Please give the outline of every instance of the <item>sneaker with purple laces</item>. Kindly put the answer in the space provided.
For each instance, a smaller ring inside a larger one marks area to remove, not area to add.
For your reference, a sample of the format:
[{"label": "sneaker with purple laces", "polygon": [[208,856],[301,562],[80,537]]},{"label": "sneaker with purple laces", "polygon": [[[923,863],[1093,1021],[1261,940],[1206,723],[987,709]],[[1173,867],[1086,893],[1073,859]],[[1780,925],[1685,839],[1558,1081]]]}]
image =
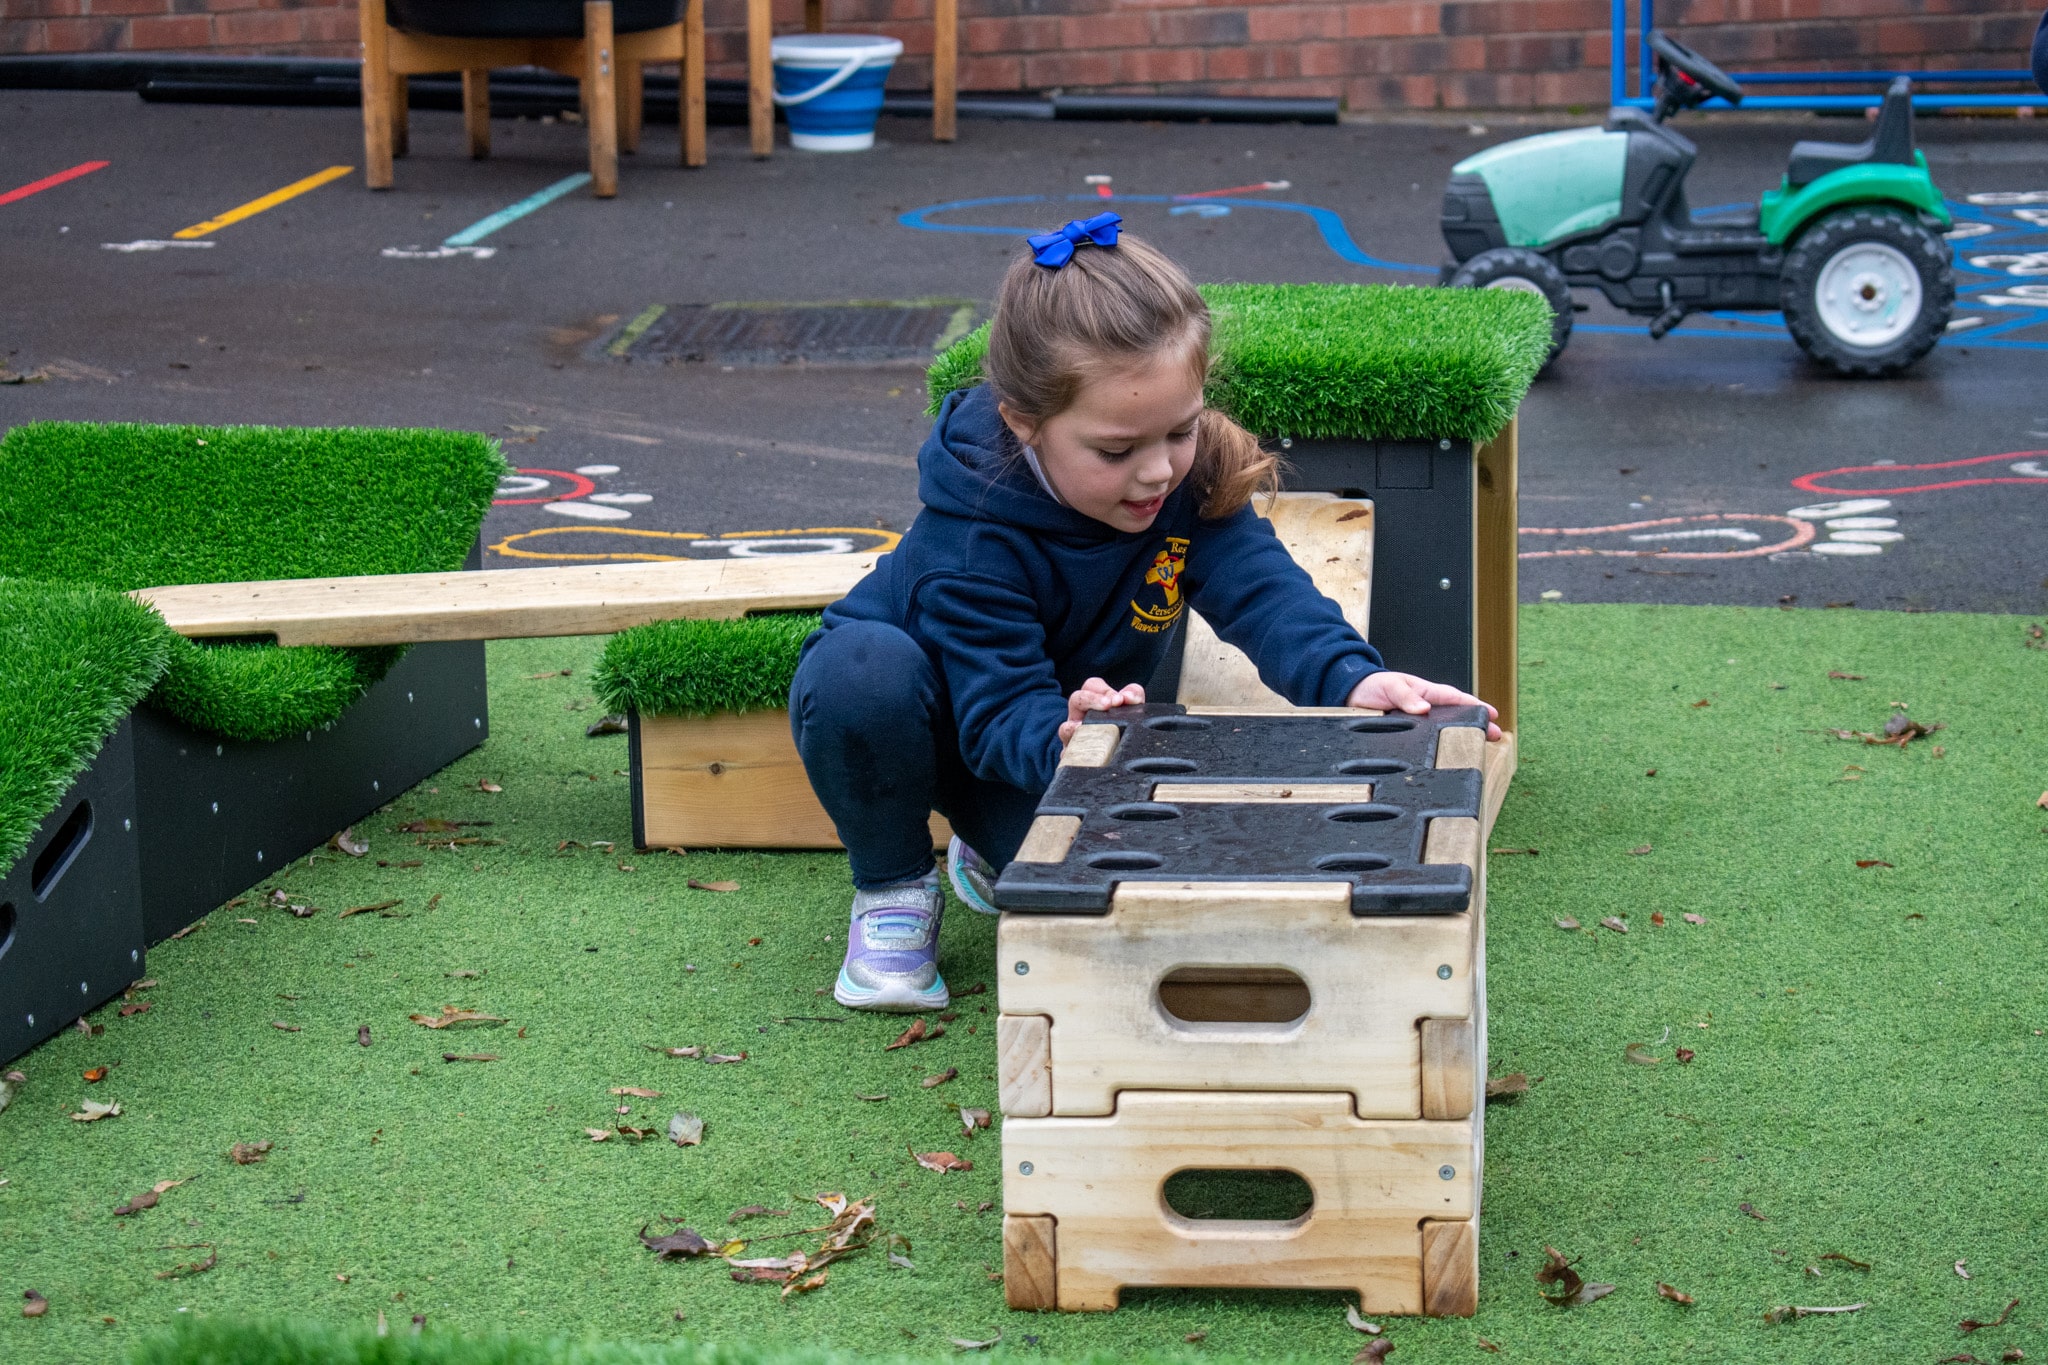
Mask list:
[{"label": "sneaker with purple laces", "polygon": [[1000,913],[993,896],[993,887],[997,877],[995,869],[955,834],[949,843],[947,859],[948,876],[956,895],[971,908],[982,914],[995,915]]},{"label": "sneaker with purple laces", "polygon": [[849,1008],[893,1012],[913,1012],[944,1008],[950,996],[935,962],[944,901],[935,872],[920,881],[855,893],[846,955],[834,991],[835,1000]]}]

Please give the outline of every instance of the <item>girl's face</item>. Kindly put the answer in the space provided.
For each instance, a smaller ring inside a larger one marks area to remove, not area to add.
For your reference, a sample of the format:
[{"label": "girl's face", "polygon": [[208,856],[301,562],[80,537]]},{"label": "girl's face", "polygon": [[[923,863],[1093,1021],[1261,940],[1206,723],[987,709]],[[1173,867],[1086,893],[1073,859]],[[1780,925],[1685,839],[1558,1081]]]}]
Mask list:
[{"label": "girl's face", "polygon": [[1186,476],[1195,457],[1197,421],[1203,408],[1201,378],[1185,352],[1174,348],[1084,384],[1074,403],[1063,412],[1036,424],[1003,404],[1001,414],[1016,438],[1036,451],[1045,476],[1069,507],[1124,532],[1140,532],[1152,525],[1166,497]]}]

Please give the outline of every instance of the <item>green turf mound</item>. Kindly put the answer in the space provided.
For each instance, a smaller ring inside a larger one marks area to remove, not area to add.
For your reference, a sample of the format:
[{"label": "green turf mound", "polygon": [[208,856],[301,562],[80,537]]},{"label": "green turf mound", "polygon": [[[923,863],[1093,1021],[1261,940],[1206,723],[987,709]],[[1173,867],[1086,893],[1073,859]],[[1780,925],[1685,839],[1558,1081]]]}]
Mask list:
[{"label": "green turf mound", "polygon": [[23,854],[38,825],[58,804],[76,776],[88,766],[109,734],[159,679],[169,648],[169,634],[152,613],[121,594],[90,587],[58,587],[0,579],[0,871],[9,868]]},{"label": "green turf mound", "polygon": [[755,616],[732,621],[679,620],[646,625],[621,632],[608,642],[592,684],[612,711],[672,715],[699,715],[718,712],[785,708],[804,640],[822,623],[814,612]]},{"label": "green turf mound", "polygon": [[[120,590],[171,584],[453,570],[461,567],[505,466],[493,443],[481,436],[444,431],[343,428],[184,427],[126,424],[34,423],[14,428],[0,444],[0,576],[93,585]],[[390,668],[402,651],[200,645],[177,637],[170,646],[166,680],[154,700],[179,719],[231,738],[267,741],[332,721]]]},{"label": "green turf mound", "polygon": [[[1551,320],[1540,299],[1514,291],[1346,285],[1203,285],[1216,324],[1208,401],[1260,436],[1307,438],[1490,438],[1508,422],[1547,355]],[[932,412],[947,393],[978,383],[989,330],[985,324],[938,356],[927,373]]]}]

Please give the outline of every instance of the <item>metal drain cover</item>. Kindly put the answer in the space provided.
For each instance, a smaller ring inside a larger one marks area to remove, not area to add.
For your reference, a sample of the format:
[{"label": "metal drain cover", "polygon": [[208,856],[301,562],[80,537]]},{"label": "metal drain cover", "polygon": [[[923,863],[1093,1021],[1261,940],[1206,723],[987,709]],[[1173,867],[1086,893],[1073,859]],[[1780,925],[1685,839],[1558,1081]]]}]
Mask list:
[{"label": "metal drain cover", "polygon": [[973,327],[978,307],[970,301],[949,299],[792,305],[766,304],[656,305],[637,315],[605,349],[614,358],[757,365],[808,363],[926,362]]}]

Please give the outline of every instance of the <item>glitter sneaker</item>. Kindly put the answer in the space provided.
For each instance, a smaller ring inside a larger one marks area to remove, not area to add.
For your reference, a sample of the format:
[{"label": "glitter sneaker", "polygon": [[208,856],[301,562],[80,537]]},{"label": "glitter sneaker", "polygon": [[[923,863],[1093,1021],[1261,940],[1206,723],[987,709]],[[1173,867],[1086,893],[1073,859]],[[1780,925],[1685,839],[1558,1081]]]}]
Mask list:
[{"label": "glitter sneaker", "polygon": [[947,856],[947,869],[950,882],[959,899],[979,913],[993,915],[1000,914],[993,897],[993,886],[996,879],[995,869],[956,835],[950,840]]},{"label": "glitter sneaker", "polygon": [[935,961],[944,900],[934,872],[920,881],[855,893],[847,952],[834,991],[835,1000],[849,1008],[893,1012],[914,1012],[944,1008],[950,997]]}]

